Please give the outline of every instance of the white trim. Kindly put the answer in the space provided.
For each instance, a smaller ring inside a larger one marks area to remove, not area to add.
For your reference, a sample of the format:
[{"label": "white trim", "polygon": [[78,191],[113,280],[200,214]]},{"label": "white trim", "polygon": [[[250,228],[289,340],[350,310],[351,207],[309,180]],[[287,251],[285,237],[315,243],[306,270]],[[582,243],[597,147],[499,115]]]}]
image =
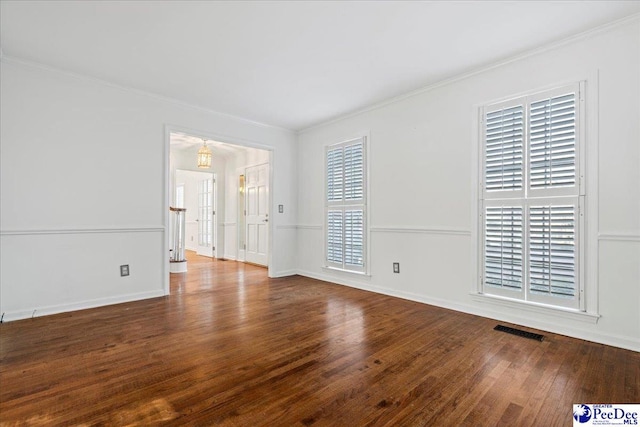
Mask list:
[{"label": "white trim", "polygon": [[586,312],[599,313],[599,242],[598,238],[599,222],[599,91],[599,70],[591,70],[583,79],[585,84],[581,86],[581,99],[581,106],[584,110],[582,114],[584,134],[582,138],[583,150],[581,157],[586,170],[583,169],[581,173],[584,178],[581,188],[585,196],[584,204],[585,206],[584,227],[582,239],[583,261],[583,272],[584,278],[583,287],[585,295],[581,295],[581,306]]},{"label": "white trim", "polygon": [[0,231],[0,236],[29,235],[54,235],[77,234],[119,233],[134,233],[157,232],[164,232],[165,228],[161,226],[137,226],[133,227],[103,227],[81,228],[62,228],[40,229],[26,229],[4,230]]},{"label": "white trim", "polygon": [[285,224],[281,225],[277,225],[276,228],[276,229],[281,230],[295,230],[299,227],[294,224]]},{"label": "white trim", "polygon": [[235,226],[238,224],[235,222],[225,222],[221,224],[223,225],[221,226],[226,227]]},{"label": "white trim", "polygon": [[322,225],[296,225],[295,227],[300,230],[320,230],[320,232],[323,228]]},{"label": "white trim", "polygon": [[268,277],[272,278],[276,278],[293,276],[298,274],[297,270],[293,269],[289,269],[291,270],[285,270],[277,272],[276,272]]},{"label": "white trim", "polygon": [[533,301],[526,301],[519,299],[515,299],[494,295],[478,293],[470,293],[472,300],[484,303],[490,303],[498,306],[553,316],[567,319],[583,321],[592,324],[597,324],[598,320],[601,316],[597,314],[591,313],[565,308],[558,306],[553,306]]},{"label": "white trim", "polygon": [[362,277],[366,277],[368,278],[372,277],[369,273],[361,270],[351,270],[338,267],[330,266],[324,266],[323,265],[322,270],[328,272],[345,273],[349,275],[354,275]]},{"label": "white trim", "polygon": [[[269,180],[267,189],[268,193],[268,214],[271,215],[271,219],[267,223],[268,236],[267,243],[268,247],[267,262],[267,269],[269,277],[272,277],[274,266],[273,268],[274,263],[273,259],[274,255],[274,240],[276,236],[273,219],[274,215],[274,209],[273,211],[274,204],[275,192],[273,192],[275,180],[276,150],[274,147],[268,149],[268,160],[266,163],[268,171]],[[254,166],[245,165],[245,190],[246,188],[246,169]],[[245,250],[245,261],[246,259],[246,248]],[[247,200],[246,195],[245,197],[245,203]],[[246,217],[245,219],[245,228],[246,226]],[[245,233],[245,239],[247,237]]]},{"label": "white trim", "polygon": [[129,93],[140,95],[160,101],[195,110],[228,118],[256,126],[292,132],[296,132],[294,130],[274,125],[264,123],[222,112],[191,104],[185,101],[124,85],[118,84],[99,78],[52,66],[32,60],[28,60],[17,56],[3,54],[5,55],[0,56],[0,61],[10,63],[54,73],[60,74],[77,79],[94,83],[109,87]]},{"label": "white trim", "polygon": [[171,133],[172,131],[171,127],[165,124],[164,127],[164,138],[162,171],[161,172],[163,179],[163,193],[161,210],[166,232],[163,240],[163,250],[161,256],[164,295],[170,295],[170,273],[171,269],[170,264],[170,212],[172,188],[171,187],[171,166],[170,157],[171,153],[170,148]]},{"label": "white trim", "polygon": [[343,276],[352,279],[350,280],[346,280],[338,276],[329,275],[325,273],[317,273],[305,270],[297,270],[298,275],[315,279],[343,286],[364,290],[370,290],[374,292],[383,294],[385,293],[374,290],[378,288],[369,284],[369,283],[357,280],[358,278],[367,280],[371,277],[357,272],[328,268],[324,267],[323,270],[329,272],[348,273]]},{"label": "white trim", "polygon": [[598,240],[603,241],[625,241],[636,242],[640,243],[640,234],[624,233],[599,233],[598,236]]},{"label": "white trim", "polygon": [[153,298],[162,297],[165,295],[163,290],[158,290],[154,291],[149,291],[89,300],[67,304],[56,305],[33,308],[29,310],[12,311],[4,313],[3,321],[12,321],[61,313],[81,310],[106,306]]},{"label": "white trim", "polygon": [[414,227],[392,226],[377,226],[369,228],[371,232],[390,233],[400,233],[423,234],[453,235],[467,236],[471,236],[472,231],[468,229],[440,227]]},{"label": "white trim", "polygon": [[[592,330],[575,329],[564,322],[553,321],[553,317],[566,320],[566,314],[577,315],[571,319],[581,320],[588,323],[594,323],[593,315],[582,313],[567,313],[554,309],[550,310],[540,309],[539,313],[550,316],[542,322],[537,317],[522,316],[529,311],[536,311],[537,307],[530,306],[529,310],[518,310],[518,314],[506,314],[502,311],[491,310],[491,304],[486,304],[483,308],[473,304],[450,303],[451,301],[438,298],[427,297],[413,293],[398,291],[393,289],[371,285],[362,281],[349,280],[303,270],[298,270],[297,274],[303,276],[335,284],[426,304],[478,316],[521,325],[553,333],[636,351],[640,351],[640,339],[606,333],[599,333]],[[489,298],[482,298],[483,302]]]},{"label": "white trim", "polygon": [[522,53],[517,54],[511,57],[484,67],[425,86],[421,88],[386,100],[352,112],[311,126],[297,131],[298,135],[369,112],[380,109],[385,107],[442,87],[455,83],[509,64],[550,51],[554,50],[569,44],[583,40],[604,32],[610,31],[628,24],[640,19],[640,12],[626,17],[600,26],[569,37],[559,41]]},{"label": "white trim", "polygon": [[483,201],[481,196],[483,193],[482,185],[484,172],[481,166],[484,149],[481,146],[484,136],[484,130],[481,124],[484,120],[484,105],[472,105],[474,114],[472,114],[471,121],[472,126],[470,138],[471,146],[471,161],[470,170],[472,179],[470,211],[471,217],[471,257],[470,264],[472,273],[470,284],[472,292],[478,292],[482,291],[482,280],[483,274],[481,266],[483,265],[483,247],[480,236],[484,229],[483,213]]}]

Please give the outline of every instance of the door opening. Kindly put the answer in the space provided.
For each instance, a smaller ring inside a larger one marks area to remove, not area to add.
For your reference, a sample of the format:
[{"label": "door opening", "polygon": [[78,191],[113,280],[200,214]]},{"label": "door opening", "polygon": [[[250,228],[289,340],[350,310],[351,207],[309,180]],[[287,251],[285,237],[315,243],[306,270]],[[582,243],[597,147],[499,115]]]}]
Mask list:
[{"label": "door opening", "polygon": [[213,176],[204,177],[198,180],[198,217],[196,220],[198,223],[198,246],[197,253],[202,256],[215,257],[215,241],[214,237],[215,231],[215,217],[216,213],[215,208],[215,177],[211,174],[206,174]]},{"label": "door opening", "polygon": [[217,238],[216,214],[217,184],[216,174],[209,172],[202,172],[178,169],[175,173],[175,207],[186,208],[185,217],[185,249],[195,252],[199,255],[211,257],[217,256],[215,251]]},{"label": "door opening", "polygon": [[[254,263],[269,267],[271,226],[269,219],[271,201],[270,186],[272,151],[228,142],[221,142],[214,137],[193,132],[174,131],[168,130],[169,145],[167,187],[167,207],[182,205],[186,208],[185,248],[198,254],[215,258]],[[203,138],[212,152],[211,168],[203,169],[197,168],[197,152],[203,144]],[[184,174],[203,174],[195,182],[191,190]],[[171,233],[171,226],[167,218],[167,230]],[[164,289],[170,290],[168,278]]]}]

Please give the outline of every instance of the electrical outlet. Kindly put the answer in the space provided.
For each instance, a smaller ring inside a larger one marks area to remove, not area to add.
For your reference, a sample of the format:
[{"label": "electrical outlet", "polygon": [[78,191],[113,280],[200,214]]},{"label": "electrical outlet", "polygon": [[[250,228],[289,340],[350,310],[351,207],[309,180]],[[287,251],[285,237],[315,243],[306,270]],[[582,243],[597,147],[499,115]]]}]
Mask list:
[{"label": "electrical outlet", "polygon": [[130,272],[129,269],[129,265],[121,265],[120,268],[120,274],[122,277],[125,276],[129,276]]},{"label": "electrical outlet", "polygon": [[278,206],[278,211],[279,213],[283,213],[284,211],[283,205],[281,204],[279,205]]},{"label": "electrical outlet", "polygon": [[399,262],[394,262],[393,265],[393,272],[396,273],[400,273],[400,271]]}]

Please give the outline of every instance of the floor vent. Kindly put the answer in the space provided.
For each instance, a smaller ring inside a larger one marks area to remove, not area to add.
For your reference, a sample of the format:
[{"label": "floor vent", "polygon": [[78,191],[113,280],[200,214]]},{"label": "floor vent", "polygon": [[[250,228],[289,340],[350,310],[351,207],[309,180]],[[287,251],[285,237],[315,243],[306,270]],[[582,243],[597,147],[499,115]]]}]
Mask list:
[{"label": "floor vent", "polygon": [[500,331],[515,335],[522,337],[536,340],[542,342],[544,338],[543,335],[525,331],[505,326],[501,325],[495,325],[494,330]]}]

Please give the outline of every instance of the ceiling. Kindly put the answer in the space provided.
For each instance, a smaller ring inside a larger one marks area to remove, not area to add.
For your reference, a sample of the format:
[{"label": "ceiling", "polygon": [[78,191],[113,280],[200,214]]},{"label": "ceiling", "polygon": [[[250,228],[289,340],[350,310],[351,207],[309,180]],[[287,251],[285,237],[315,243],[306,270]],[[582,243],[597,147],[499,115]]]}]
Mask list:
[{"label": "ceiling", "polygon": [[24,1],[0,0],[0,43],[4,56],[39,63],[182,101],[193,105],[262,123],[294,130],[301,130],[379,102],[476,69],[624,17],[640,12],[640,1],[431,1],[421,2],[257,1],[253,2],[175,1]]}]

